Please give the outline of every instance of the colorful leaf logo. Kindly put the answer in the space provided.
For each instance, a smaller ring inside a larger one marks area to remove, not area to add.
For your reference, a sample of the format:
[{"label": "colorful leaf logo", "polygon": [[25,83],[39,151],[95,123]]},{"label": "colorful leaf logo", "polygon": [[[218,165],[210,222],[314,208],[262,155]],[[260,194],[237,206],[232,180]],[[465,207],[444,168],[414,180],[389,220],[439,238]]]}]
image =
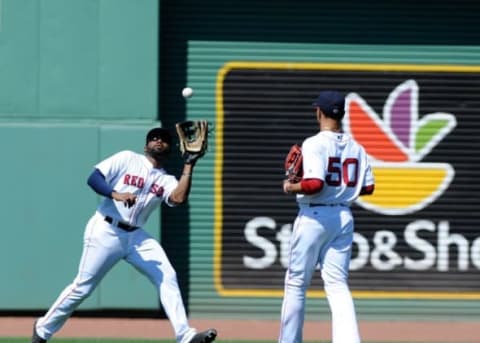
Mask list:
[{"label": "colorful leaf logo", "polygon": [[[454,170],[449,164],[441,163],[419,163],[456,125],[456,119],[452,114],[440,112],[427,114],[418,120],[418,112],[419,90],[415,80],[409,80],[396,87],[388,97],[383,110],[383,121],[374,111],[365,100],[355,93],[348,94],[346,101],[346,109],[347,113],[344,123],[344,131],[350,134],[363,145],[372,160],[376,181],[375,195],[360,198],[357,203],[366,208],[385,214],[395,215],[409,213],[420,210],[438,198],[448,187],[454,175]],[[411,188],[408,192],[404,190]]]}]

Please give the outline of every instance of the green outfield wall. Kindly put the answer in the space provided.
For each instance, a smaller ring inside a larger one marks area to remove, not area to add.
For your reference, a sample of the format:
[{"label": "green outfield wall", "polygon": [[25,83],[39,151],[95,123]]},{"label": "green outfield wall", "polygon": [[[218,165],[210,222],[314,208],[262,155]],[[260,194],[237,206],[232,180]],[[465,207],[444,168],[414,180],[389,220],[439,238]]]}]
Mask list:
[{"label": "green outfield wall", "polygon": [[[145,132],[153,125],[158,125],[157,99],[158,81],[158,1],[73,1],[1,0],[0,6],[0,147],[4,162],[0,172],[5,196],[0,200],[3,226],[0,268],[4,276],[0,288],[0,310],[42,310],[47,308],[75,276],[82,247],[84,225],[92,214],[99,199],[86,185],[86,179],[96,163],[113,152],[125,149],[143,151]],[[158,309],[154,288],[139,274],[125,265],[118,265],[91,298],[82,305],[83,309],[139,307]],[[157,237],[160,237],[160,212],[152,218],[148,230]]]}]

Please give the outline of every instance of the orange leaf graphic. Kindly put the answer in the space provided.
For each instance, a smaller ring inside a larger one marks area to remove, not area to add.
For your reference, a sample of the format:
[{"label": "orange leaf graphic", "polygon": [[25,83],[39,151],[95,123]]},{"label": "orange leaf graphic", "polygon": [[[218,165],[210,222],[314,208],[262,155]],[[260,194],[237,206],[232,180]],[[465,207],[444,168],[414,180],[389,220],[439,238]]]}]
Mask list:
[{"label": "orange leaf graphic", "polygon": [[399,149],[387,134],[362,108],[356,101],[351,101],[348,109],[350,124],[350,129],[353,137],[363,145],[369,155],[378,160],[389,162],[403,162],[408,161],[408,156],[403,151]]}]

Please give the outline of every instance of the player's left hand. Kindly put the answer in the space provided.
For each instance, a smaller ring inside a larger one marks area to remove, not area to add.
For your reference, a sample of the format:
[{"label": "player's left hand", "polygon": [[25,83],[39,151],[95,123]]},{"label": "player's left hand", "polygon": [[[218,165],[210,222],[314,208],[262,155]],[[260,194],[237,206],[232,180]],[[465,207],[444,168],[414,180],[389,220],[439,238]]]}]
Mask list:
[{"label": "player's left hand", "polygon": [[204,155],[208,147],[208,122],[205,120],[195,120],[193,121],[185,121],[176,123],[176,129],[179,140],[179,146],[182,156],[187,164],[193,164]]},{"label": "player's left hand", "polygon": [[292,183],[290,181],[286,180],[284,180],[283,185],[283,189],[284,193],[289,194],[293,193],[292,192],[291,189]]},{"label": "player's left hand", "polygon": [[303,176],[303,158],[302,153],[301,146],[297,144],[291,145],[291,147],[285,158],[284,163],[285,176],[287,180],[291,183],[296,183],[300,182]]}]

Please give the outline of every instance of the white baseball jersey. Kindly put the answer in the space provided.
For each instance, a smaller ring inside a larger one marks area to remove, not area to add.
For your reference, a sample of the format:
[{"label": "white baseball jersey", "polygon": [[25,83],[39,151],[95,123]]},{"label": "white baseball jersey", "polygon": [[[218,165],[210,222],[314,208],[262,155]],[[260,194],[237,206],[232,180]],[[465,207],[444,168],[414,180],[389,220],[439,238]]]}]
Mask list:
[{"label": "white baseball jersey", "polygon": [[178,183],[177,179],[173,176],[168,174],[164,169],[158,169],[153,167],[151,162],[143,155],[130,151],[121,151],[102,161],[94,167],[99,169],[105,177],[106,181],[111,185],[115,191],[120,193],[127,192],[137,195],[136,203],[130,209],[121,202],[105,197],[96,210],[104,215],[112,217],[129,224],[133,226],[143,226],[150,215],[159,205],[163,201],[170,206],[174,206],[168,200],[169,195],[176,187]]},{"label": "white baseball jersey", "polygon": [[323,180],[324,184],[320,192],[310,195],[297,195],[299,211],[295,220],[290,244],[289,263],[285,278],[285,290],[282,308],[279,343],[295,343],[302,342],[306,292],[317,266],[320,270],[332,316],[332,343],[357,343],[361,341],[357,324],[353,300],[347,283],[354,229],[354,219],[349,205],[358,197],[362,188],[374,184],[374,179],[365,150],[347,134],[321,130],[317,135],[307,138],[302,145],[304,178],[314,178]]},{"label": "white baseball jersey", "polygon": [[374,179],[371,168],[368,162],[368,157],[363,147],[359,144],[350,136],[344,133],[337,133],[329,131],[321,131],[316,135],[308,138],[302,143],[303,166],[304,173],[303,178],[315,178],[323,180],[324,184],[322,190],[318,193],[311,195],[305,195],[301,194],[297,195],[297,200],[299,204],[305,204],[316,203],[332,205],[330,204],[337,204],[350,205],[360,194],[361,188],[374,183]]}]

